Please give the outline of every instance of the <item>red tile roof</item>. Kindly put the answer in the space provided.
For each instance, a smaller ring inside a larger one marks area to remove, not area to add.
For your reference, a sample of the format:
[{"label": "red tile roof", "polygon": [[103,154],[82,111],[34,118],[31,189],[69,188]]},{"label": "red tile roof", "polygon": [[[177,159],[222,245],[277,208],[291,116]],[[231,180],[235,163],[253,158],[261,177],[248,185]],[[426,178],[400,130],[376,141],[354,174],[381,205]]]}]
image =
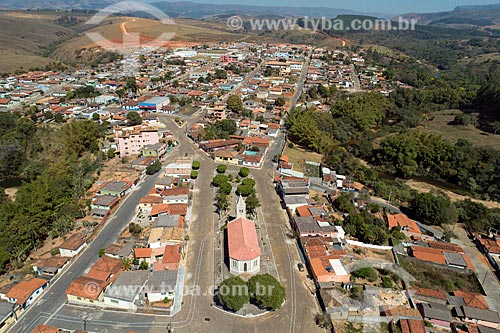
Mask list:
[{"label": "red tile roof", "polygon": [[146,258],[151,258],[152,253],[152,249],[150,248],[135,248],[134,250],[134,254],[135,258],[141,258],[139,259]]},{"label": "red tile roof", "polygon": [[39,324],[36,328],[32,330],[32,333],[57,333],[59,332],[59,328],[43,324]]},{"label": "red tile roof", "polygon": [[453,294],[454,296],[461,297],[463,298],[466,306],[480,309],[487,310],[489,309],[488,305],[483,295],[475,293],[471,293],[462,291],[454,291]]},{"label": "red tile roof", "polygon": [[422,247],[416,246],[412,246],[411,248],[414,257],[420,260],[425,261],[431,262],[444,265],[447,265],[446,259],[442,251],[443,250]]},{"label": "red tile roof", "polygon": [[182,247],[179,243],[175,245],[166,245],[164,251],[162,263],[179,263],[181,259],[181,253]]},{"label": "red tile roof", "polygon": [[447,296],[446,295],[443,291],[439,291],[430,289],[421,288],[417,288],[416,290],[415,288],[415,294],[418,295],[436,298],[444,300],[447,300]]},{"label": "red tile roof", "polygon": [[424,324],[422,320],[410,319],[401,319],[400,322],[401,329],[402,333],[426,333]]},{"label": "red tile roof", "polygon": [[407,229],[409,232],[421,234],[421,231],[416,222],[408,218],[406,215],[402,214],[398,214],[390,215],[392,214],[387,214],[389,229],[391,229],[398,226],[402,229]]},{"label": "red tile roof", "polygon": [[160,196],[152,195],[148,195],[140,199],[140,204],[159,204],[163,202],[162,198]]},{"label": "red tile roof", "polygon": [[110,282],[98,280],[85,276],[81,276],[71,282],[70,286],[66,289],[66,294],[93,300],[97,300],[104,289]]},{"label": "red tile roof", "polygon": [[15,285],[7,292],[6,297],[16,299],[16,304],[23,305],[35,291],[48,283],[48,281],[43,279],[38,278],[34,278],[27,281],[22,281]]},{"label": "red tile roof", "polygon": [[227,228],[229,256],[234,259],[242,261],[245,260],[251,260],[260,256],[261,254],[258,238],[254,222],[244,218],[239,218],[228,223]]}]

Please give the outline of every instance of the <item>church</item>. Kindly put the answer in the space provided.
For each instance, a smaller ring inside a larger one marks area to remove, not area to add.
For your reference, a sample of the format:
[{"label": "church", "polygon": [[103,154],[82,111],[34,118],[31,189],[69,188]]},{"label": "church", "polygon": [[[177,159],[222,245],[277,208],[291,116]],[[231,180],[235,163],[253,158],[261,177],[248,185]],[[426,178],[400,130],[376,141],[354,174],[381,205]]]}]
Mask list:
[{"label": "church", "polygon": [[237,203],[236,212],[236,218],[228,223],[227,228],[228,252],[230,273],[237,275],[246,273],[251,274],[257,274],[260,270],[260,260],[261,252],[256,228],[254,222],[246,218],[246,204],[242,197],[240,196]]}]

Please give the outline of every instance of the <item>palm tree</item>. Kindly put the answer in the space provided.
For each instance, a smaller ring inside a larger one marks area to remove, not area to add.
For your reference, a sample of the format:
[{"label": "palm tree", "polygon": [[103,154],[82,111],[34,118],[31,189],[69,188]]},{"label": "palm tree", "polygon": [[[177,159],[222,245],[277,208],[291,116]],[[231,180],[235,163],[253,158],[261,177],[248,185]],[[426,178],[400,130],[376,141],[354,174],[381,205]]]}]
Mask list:
[{"label": "palm tree", "polygon": [[132,267],[132,261],[128,258],[124,258],[122,262],[122,266],[125,271],[127,271],[131,269]]}]

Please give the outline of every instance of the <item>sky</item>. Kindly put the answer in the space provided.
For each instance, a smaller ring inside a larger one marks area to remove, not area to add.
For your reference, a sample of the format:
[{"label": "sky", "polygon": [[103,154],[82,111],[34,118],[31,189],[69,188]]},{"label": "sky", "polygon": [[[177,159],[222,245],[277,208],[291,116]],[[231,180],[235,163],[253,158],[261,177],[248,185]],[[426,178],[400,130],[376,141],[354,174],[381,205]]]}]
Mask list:
[{"label": "sky", "polygon": [[420,12],[431,12],[452,10],[455,6],[462,5],[476,5],[498,3],[500,1],[490,0],[345,0],[341,1],[337,0],[310,0],[306,1],[300,0],[254,0],[250,1],[246,0],[192,0],[196,2],[224,4],[242,4],[282,6],[305,7],[325,7],[341,9],[349,9],[362,12],[383,13],[391,13],[395,14],[399,13]]}]

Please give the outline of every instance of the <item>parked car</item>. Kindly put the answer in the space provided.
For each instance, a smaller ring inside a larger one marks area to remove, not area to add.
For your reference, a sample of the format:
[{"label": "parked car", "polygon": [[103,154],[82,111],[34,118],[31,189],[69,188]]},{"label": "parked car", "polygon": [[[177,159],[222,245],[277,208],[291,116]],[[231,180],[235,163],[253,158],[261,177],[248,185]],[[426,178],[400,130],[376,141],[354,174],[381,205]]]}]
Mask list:
[{"label": "parked car", "polygon": [[299,271],[302,272],[304,271],[304,265],[302,263],[298,263],[298,265],[297,266]]}]

